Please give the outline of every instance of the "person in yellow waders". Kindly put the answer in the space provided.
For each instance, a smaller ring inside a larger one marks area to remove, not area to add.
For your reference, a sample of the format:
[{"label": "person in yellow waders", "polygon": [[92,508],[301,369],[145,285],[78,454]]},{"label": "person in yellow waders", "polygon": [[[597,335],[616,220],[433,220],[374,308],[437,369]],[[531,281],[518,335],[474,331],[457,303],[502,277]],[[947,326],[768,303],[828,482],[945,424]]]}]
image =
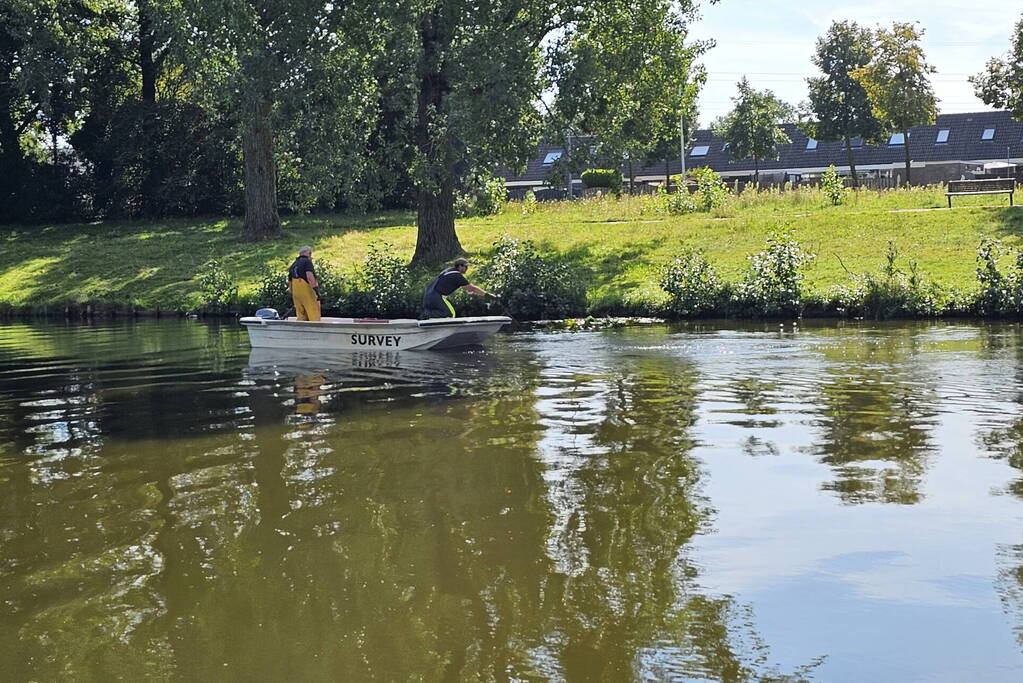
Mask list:
[{"label": "person in yellow waders", "polygon": [[312,246],[302,246],[299,251],[299,255],[289,268],[288,279],[297,319],[301,321],[319,321],[321,316],[318,288],[318,284],[312,259]]}]

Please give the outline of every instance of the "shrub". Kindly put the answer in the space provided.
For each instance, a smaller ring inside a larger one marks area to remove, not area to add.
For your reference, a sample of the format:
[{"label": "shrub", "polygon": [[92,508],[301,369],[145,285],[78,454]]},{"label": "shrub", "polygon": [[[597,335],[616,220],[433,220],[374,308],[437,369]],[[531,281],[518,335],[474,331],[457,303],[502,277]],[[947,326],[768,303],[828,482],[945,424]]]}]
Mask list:
[{"label": "shrub", "polygon": [[500,214],[503,210],[507,199],[507,193],[504,179],[487,174],[479,174],[468,184],[467,189],[456,196],[455,205],[455,214],[456,218],[480,217]]},{"label": "shrub", "polygon": [[697,184],[695,195],[696,204],[699,210],[708,212],[720,207],[728,197],[728,191],[719,174],[709,167],[699,167],[691,170],[688,175],[696,180]]},{"label": "shrub", "polygon": [[368,256],[351,282],[351,287],[339,297],[339,308],[345,313],[352,316],[415,317],[419,310],[418,292],[415,286],[411,271],[401,258],[393,253],[393,247],[385,242],[370,244]]},{"label": "shrub", "polygon": [[661,270],[660,286],[669,296],[667,308],[669,313],[678,316],[695,316],[710,312],[716,312],[726,298],[727,286],[720,282],[716,272],[701,250],[686,249]]},{"label": "shrub", "polygon": [[939,315],[943,310],[943,292],[936,284],[928,283],[918,270],[917,263],[910,261],[908,273],[897,267],[898,251],[891,240],[886,249],[885,262],[880,272],[852,276],[853,284],[838,287],[833,296],[834,303],[840,313],[879,320],[902,316],[924,317]]},{"label": "shrub", "polygon": [[266,307],[274,308],[282,315],[293,305],[288,285],[287,266],[283,264],[267,264],[259,272],[257,285],[255,290],[249,299],[249,305],[256,309]]},{"label": "shrub", "polygon": [[580,314],[585,311],[586,298],[583,278],[563,261],[541,255],[533,241],[520,241],[506,236],[495,242],[493,256],[480,268],[480,278],[501,296],[501,300],[511,316],[527,319],[558,318]]},{"label": "shrub", "polygon": [[822,174],[820,178],[820,186],[825,195],[829,197],[833,205],[837,206],[841,203],[846,192],[844,181],[838,174],[834,165],[830,165]]},{"label": "shrub", "polygon": [[[975,302],[976,312],[982,315],[1001,316],[1018,316],[1023,310],[1023,251],[1002,245],[1001,241],[985,238],[977,248],[977,266],[976,273],[980,289]],[[998,260],[1007,254],[1013,258],[1013,264],[1005,273],[1000,270]]]},{"label": "shrub", "polygon": [[[253,308],[271,307],[276,309],[282,316],[294,306],[290,291],[287,272],[288,265],[280,262],[265,266],[261,269],[255,292],[249,297],[248,304]],[[337,309],[345,298],[344,279],[329,262],[315,262],[315,270],[322,309]]]},{"label": "shrub", "polygon": [[529,189],[524,196],[522,206],[522,215],[530,215],[536,212],[539,206],[537,199],[533,190]]},{"label": "shrub", "polygon": [[615,195],[620,195],[622,188],[622,176],[620,171],[615,169],[588,169],[583,171],[580,177],[585,187],[590,188],[610,188]]},{"label": "shrub", "polygon": [[748,257],[750,265],[742,280],[736,285],[734,300],[740,311],[753,316],[798,315],[801,310],[803,275],[802,270],[815,256],[806,251],[795,241],[790,233],[784,232],[779,234],[773,233],[768,239],[766,249]]},{"label": "shrub", "polygon": [[692,197],[683,184],[676,193],[666,193],[661,187],[658,191],[662,193],[662,200],[664,209],[668,214],[673,216],[690,214],[696,212],[698,208]]},{"label": "shrub", "polygon": [[200,310],[209,313],[225,313],[238,302],[238,286],[236,282],[219,261],[214,259],[205,263],[198,274],[200,297]]}]

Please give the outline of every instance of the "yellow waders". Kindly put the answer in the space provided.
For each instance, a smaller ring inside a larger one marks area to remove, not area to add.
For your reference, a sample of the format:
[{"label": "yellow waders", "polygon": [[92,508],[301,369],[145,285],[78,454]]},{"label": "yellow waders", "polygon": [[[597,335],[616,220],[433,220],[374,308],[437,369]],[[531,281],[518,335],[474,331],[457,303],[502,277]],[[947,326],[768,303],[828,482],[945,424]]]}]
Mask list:
[{"label": "yellow waders", "polygon": [[305,279],[291,279],[291,291],[297,318],[302,321],[320,321],[320,306],[313,289]]}]

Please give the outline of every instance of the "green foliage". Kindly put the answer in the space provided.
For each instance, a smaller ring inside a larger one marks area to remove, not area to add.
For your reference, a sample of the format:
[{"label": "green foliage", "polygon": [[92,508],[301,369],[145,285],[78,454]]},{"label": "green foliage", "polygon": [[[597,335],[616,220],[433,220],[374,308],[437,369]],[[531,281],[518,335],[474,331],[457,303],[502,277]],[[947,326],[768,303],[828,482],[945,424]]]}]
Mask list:
[{"label": "green foliage", "polygon": [[662,290],[668,294],[667,312],[674,316],[691,317],[719,311],[728,298],[728,289],[720,280],[715,270],[701,250],[685,249],[678,255],[662,270],[659,283]]},{"label": "green foliage", "polygon": [[480,278],[488,284],[488,288],[500,295],[502,304],[511,316],[526,319],[561,318],[584,313],[586,304],[585,280],[565,261],[542,255],[534,242],[527,240],[521,241],[505,236],[494,243],[492,257],[480,268]]},{"label": "green foliage", "polygon": [[770,90],[756,91],[744,76],[737,85],[738,95],[732,99],[736,106],[714,128],[714,132],[727,143],[729,155],[736,159],[752,158],[756,164],[762,159],[778,159],[777,146],[791,141],[779,125],[788,115],[792,114],[792,108],[777,98]]},{"label": "green foliage", "polygon": [[225,313],[238,303],[238,286],[234,278],[217,259],[213,259],[204,263],[196,277],[199,283],[200,308],[203,312],[214,313]]},{"label": "green foliage", "polygon": [[883,134],[883,127],[872,112],[868,96],[862,85],[850,75],[850,71],[868,65],[873,54],[873,37],[869,29],[863,28],[851,21],[837,21],[832,23],[825,35],[818,38],[812,60],[823,76],[807,78],[809,108],[813,119],[802,125],[808,136],[821,141],[833,142],[859,137],[869,141],[878,140]]},{"label": "green foliage", "polygon": [[898,266],[898,251],[893,241],[889,241],[885,255],[885,262],[880,272],[852,276],[852,284],[836,288],[832,298],[838,311],[846,315],[881,320],[899,317],[929,317],[941,314],[944,310],[943,293],[940,288],[926,280],[919,272],[915,261],[910,261],[907,273]]},{"label": "green foliage", "polygon": [[504,183],[504,179],[487,174],[480,174],[469,184],[467,189],[456,197],[454,210],[456,218],[481,217],[501,214],[504,209],[507,199],[507,193]]},{"label": "green foliage", "polygon": [[767,241],[767,249],[748,257],[749,267],[743,278],[735,287],[734,300],[740,312],[754,316],[799,315],[802,308],[804,269],[815,256],[803,249],[790,233],[771,233]]},{"label": "green foliage", "polygon": [[378,242],[370,245],[367,257],[352,279],[351,288],[340,296],[338,306],[345,314],[355,316],[400,317],[416,317],[419,311],[422,291],[417,287],[410,268],[395,252],[393,246],[385,242]]},{"label": "green foliage", "polygon": [[532,189],[528,189],[524,196],[522,204],[522,215],[527,216],[535,213],[538,209],[539,203],[536,198],[535,194]]},{"label": "green foliage", "polygon": [[[976,313],[986,316],[1018,317],[1023,312],[1023,250],[1007,247],[999,240],[984,238],[977,249],[977,259],[976,276],[980,289],[975,302]],[[1013,265],[1003,271],[998,262],[1007,255],[1011,260]]]},{"label": "green foliage", "polygon": [[693,0],[638,0],[630,2],[605,2],[579,3],[574,29],[555,43],[547,76],[556,85],[552,126],[580,128],[591,134],[599,156],[608,159],[620,159],[626,156],[636,161],[652,157],[663,159],[667,153],[677,153],[680,117],[691,124],[696,118],[696,98],[707,76],[697,60],[711,45],[707,42],[687,42],[689,26],[695,20],[698,3]]},{"label": "green foliage", "polygon": [[833,206],[840,205],[846,192],[843,178],[838,174],[834,165],[830,165],[822,174],[820,178],[821,189],[830,200]]},{"label": "green foliage", "polygon": [[904,145],[906,184],[909,184],[911,172],[909,130],[915,126],[933,124],[937,114],[937,100],[928,77],[937,70],[926,62],[920,42],[923,30],[917,31],[914,24],[896,22],[890,31],[879,29],[876,34],[872,58],[868,64],[852,70],[849,74],[863,87],[870,101],[872,114],[890,131],[903,133],[906,137]]},{"label": "green foliage", "polygon": [[620,195],[622,188],[622,179],[621,172],[616,169],[587,169],[581,173],[581,179],[585,187],[590,188],[607,188],[612,190],[615,195]]},{"label": "green foliage", "polygon": [[697,207],[702,211],[711,211],[723,205],[728,196],[728,190],[718,173],[708,167],[697,167],[688,171],[689,176],[697,181],[695,196]]},{"label": "green foliage", "polygon": [[659,197],[661,201],[664,211],[670,215],[675,216],[686,215],[698,211],[698,207],[688,189],[680,185],[675,193],[667,193],[663,187],[658,188]]},{"label": "green foliage", "polygon": [[1023,16],[1015,25],[1011,39],[1010,48],[1004,58],[991,58],[987,63],[984,71],[969,78],[973,85],[976,96],[986,104],[996,108],[1009,110],[1017,120],[1023,120]]}]

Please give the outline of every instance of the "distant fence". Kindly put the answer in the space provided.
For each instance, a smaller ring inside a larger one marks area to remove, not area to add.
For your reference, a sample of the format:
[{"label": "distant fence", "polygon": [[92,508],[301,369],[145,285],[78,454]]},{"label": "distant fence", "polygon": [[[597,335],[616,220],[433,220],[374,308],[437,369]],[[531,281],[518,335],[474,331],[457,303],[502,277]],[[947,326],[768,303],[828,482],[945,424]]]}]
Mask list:
[{"label": "distant fence", "polygon": [[[536,199],[542,202],[585,198],[609,193],[608,188],[585,188],[575,187],[571,198],[566,188],[545,188],[533,190]],[[783,181],[779,180],[763,180],[758,183],[759,190],[795,191],[818,187],[821,180],[817,179]],[[878,190],[897,189],[901,181],[900,177],[871,177],[859,178],[859,187],[863,189]],[[724,184],[735,194],[751,189],[754,184],[750,179],[723,179]],[[635,182],[633,194],[650,194],[657,191],[657,185],[646,182]],[[507,188],[507,199],[512,200],[522,200],[530,189],[526,187]],[[852,178],[843,177],[845,187],[853,187]],[[623,193],[629,194],[629,184],[626,178],[623,183]],[[670,185],[668,192],[677,192],[677,185]],[[689,183],[689,192],[695,191],[695,183]]]}]

